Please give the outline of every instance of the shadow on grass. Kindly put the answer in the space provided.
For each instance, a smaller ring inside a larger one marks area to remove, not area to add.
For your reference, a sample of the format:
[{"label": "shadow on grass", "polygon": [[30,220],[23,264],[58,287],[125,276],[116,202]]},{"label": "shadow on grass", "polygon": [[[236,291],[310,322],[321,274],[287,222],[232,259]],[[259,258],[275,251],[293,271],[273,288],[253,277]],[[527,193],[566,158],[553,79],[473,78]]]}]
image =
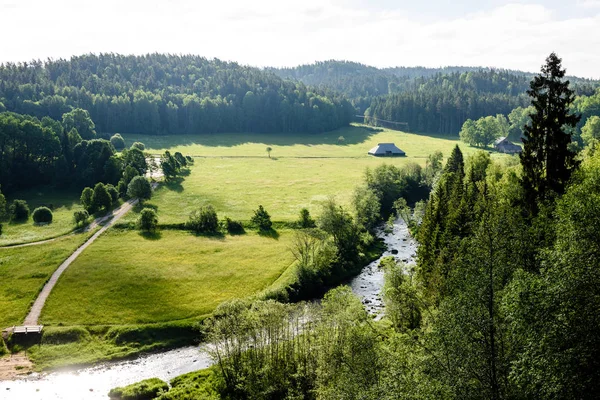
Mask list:
[{"label": "shadow on grass", "polygon": [[144,238],[144,239],[153,241],[160,240],[162,237],[162,233],[159,231],[141,231],[140,230],[139,235]]},{"label": "shadow on grass", "polygon": [[138,203],[133,207],[133,211],[137,213],[139,213],[145,208],[149,208],[155,211],[156,213],[158,210],[158,206],[152,203],[145,202],[143,203]]},{"label": "shadow on grass", "polygon": [[279,239],[280,235],[277,231],[273,229],[268,229],[270,230],[259,230],[258,233],[260,236],[265,237],[271,238],[277,240]]},{"label": "shadow on grass", "polygon": [[192,231],[191,233],[195,236],[197,237],[201,237],[216,240],[225,240],[225,235],[221,232],[196,232]]},{"label": "shadow on grass", "polygon": [[185,180],[181,177],[177,177],[164,182],[164,186],[169,190],[175,191],[175,192],[179,193],[183,192],[184,189],[182,183]]}]

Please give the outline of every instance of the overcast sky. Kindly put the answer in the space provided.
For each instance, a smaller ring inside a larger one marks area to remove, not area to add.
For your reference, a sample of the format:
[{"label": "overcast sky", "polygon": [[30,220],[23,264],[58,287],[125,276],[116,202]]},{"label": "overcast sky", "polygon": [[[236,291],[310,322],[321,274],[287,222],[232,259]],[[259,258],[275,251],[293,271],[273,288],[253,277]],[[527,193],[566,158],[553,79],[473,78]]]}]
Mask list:
[{"label": "overcast sky", "polygon": [[435,67],[451,65],[502,67],[536,72],[551,51],[557,52],[570,75],[600,78],[600,0],[516,0],[512,1],[486,0],[409,0],[306,0],[298,1],[276,0],[167,0],[160,1],[138,0],[0,0],[0,16],[3,38],[0,42],[0,61],[27,61],[32,59],[63,58],[90,52],[108,52],[142,54],[150,52],[189,53],[258,66],[289,66],[329,59],[351,60],[374,66],[422,66]]}]

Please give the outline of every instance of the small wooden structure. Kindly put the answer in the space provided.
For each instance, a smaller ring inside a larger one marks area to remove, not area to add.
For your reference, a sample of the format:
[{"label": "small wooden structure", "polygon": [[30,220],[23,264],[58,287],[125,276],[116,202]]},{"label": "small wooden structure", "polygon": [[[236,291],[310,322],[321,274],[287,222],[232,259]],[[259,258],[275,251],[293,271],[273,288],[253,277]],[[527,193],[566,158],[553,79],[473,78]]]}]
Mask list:
[{"label": "small wooden structure", "polygon": [[511,142],[505,137],[501,137],[494,141],[494,148],[499,152],[510,154],[516,154],[521,152],[522,151],[521,147]]},{"label": "small wooden structure", "polygon": [[12,332],[15,336],[16,335],[41,334],[43,329],[43,325],[28,325],[24,326],[17,326],[13,327]]}]

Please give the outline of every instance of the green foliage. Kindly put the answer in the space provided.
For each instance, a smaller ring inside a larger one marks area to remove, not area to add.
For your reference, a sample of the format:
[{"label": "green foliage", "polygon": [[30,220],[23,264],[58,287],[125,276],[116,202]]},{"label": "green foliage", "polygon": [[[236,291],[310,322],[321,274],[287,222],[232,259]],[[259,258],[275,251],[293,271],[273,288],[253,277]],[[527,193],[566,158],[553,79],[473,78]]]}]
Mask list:
[{"label": "green foliage", "polygon": [[145,177],[141,176],[135,176],[127,186],[127,195],[131,198],[137,198],[141,201],[150,199],[152,196],[152,189],[149,181]]},{"label": "green foliage", "polygon": [[316,224],[314,220],[311,216],[309,210],[305,208],[301,208],[300,213],[298,221],[298,226],[301,228],[305,229],[312,228],[316,227]]},{"label": "green foliage", "polygon": [[113,145],[115,149],[120,150],[124,149],[125,147],[125,142],[123,138],[120,134],[116,133],[110,139],[111,144]]},{"label": "green foliage", "polygon": [[25,200],[15,200],[11,203],[9,212],[11,220],[19,222],[25,221],[29,218],[30,210],[28,205]]},{"label": "green foliage", "polygon": [[[7,204],[5,196],[3,195],[1,191],[0,192],[0,221],[2,221],[5,219],[6,215],[6,206]],[[1,190],[1,186],[0,188]]]},{"label": "green foliage", "polygon": [[181,167],[186,167],[187,165],[187,161],[186,157],[183,156],[181,152],[175,152],[174,157],[177,162],[180,166]]},{"label": "green foliage", "polygon": [[352,203],[354,208],[355,216],[358,225],[363,229],[372,232],[380,221],[381,219],[381,214],[379,198],[373,189],[363,186],[357,186],[353,194]]},{"label": "green foliage", "polygon": [[74,214],[73,219],[76,225],[76,226],[85,225],[89,217],[89,215],[88,211],[84,210],[79,210],[74,212]]},{"label": "green foliage", "polygon": [[131,166],[131,167],[135,168],[139,175],[143,175],[147,172],[148,168],[146,158],[142,150],[135,147],[123,151],[123,158],[125,167]]},{"label": "green foliage", "polygon": [[91,199],[91,209],[93,212],[98,211],[103,209],[108,211],[112,205],[112,199],[110,194],[107,189],[106,185],[100,182],[95,185]]},{"label": "green foliage", "polygon": [[137,224],[138,228],[143,231],[149,232],[153,232],[157,229],[158,225],[158,217],[154,209],[148,208],[144,208],[140,213]]},{"label": "green foliage", "polygon": [[240,221],[236,221],[229,218],[230,217],[225,217],[224,223],[226,231],[230,234],[241,234],[245,233],[245,231],[243,225]]},{"label": "green foliage", "polygon": [[271,147],[267,147],[266,150],[266,151],[268,154],[269,158],[271,158],[271,153],[273,149]]},{"label": "green foliage", "polygon": [[140,142],[134,142],[131,147],[132,148],[136,148],[142,151],[146,150],[145,149],[145,147],[144,143]]},{"label": "green foliage", "polygon": [[111,399],[120,400],[152,400],[159,396],[163,393],[168,391],[169,387],[167,383],[157,378],[150,378],[127,386],[111,389],[108,395]]},{"label": "green foliage", "polygon": [[90,186],[94,185],[98,182],[112,182],[115,174],[111,167],[106,166],[114,162],[113,157],[115,153],[114,147],[109,141],[101,139],[94,139],[92,140],[84,140],[76,145],[73,149],[73,161],[75,174],[75,178],[79,185],[86,186]]},{"label": "green foliage", "polygon": [[90,116],[88,111],[80,108],[76,108],[71,111],[62,115],[62,123],[64,127],[67,132],[71,131],[72,129],[76,129],[79,135],[85,140],[90,140],[96,137],[95,125]]},{"label": "green foliage", "polygon": [[0,237],[2,234],[3,229],[3,225],[1,222],[0,224]]},{"label": "green foliage", "polygon": [[33,221],[36,223],[48,223],[52,222],[53,217],[53,213],[52,212],[49,208],[45,207],[39,207],[35,209],[34,210],[32,214]]},{"label": "green foliage", "polygon": [[510,122],[508,134],[508,138],[513,141],[520,141],[524,134],[524,127],[530,125],[531,121],[530,114],[535,111],[533,107],[530,106],[525,108],[523,107],[518,107],[512,110],[508,116],[509,122]]},{"label": "green foliage", "polygon": [[569,108],[574,100],[574,92],[569,87],[569,81],[564,81],[565,70],[561,69],[561,60],[553,52],[546,60],[541,72],[531,81],[528,93],[531,98],[535,112],[531,114],[531,125],[524,127],[523,150],[520,156],[523,169],[522,186],[525,192],[525,201],[531,214],[536,215],[538,202],[546,200],[556,194],[562,194],[566,185],[577,165],[576,154],[570,151],[568,147],[571,141],[571,136],[566,128],[575,127],[580,117],[570,112]]},{"label": "green foliage", "polygon": [[494,140],[501,136],[508,136],[508,123],[503,115],[499,115],[495,117],[491,116],[483,117],[475,121],[468,119],[463,125],[459,135],[462,141],[473,146],[477,146],[486,147],[493,143]]},{"label": "green foliage", "polygon": [[89,187],[87,187],[83,189],[80,199],[80,201],[82,205],[87,212],[93,212],[94,208],[92,200],[94,194],[94,190]]},{"label": "green foliage", "polygon": [[168,181],[174,179],[179,173],[181,169],[181,164],[173,157],[169,151],[165,151],[165,153],[161,156],[160,165],[165,178]]},{"label": "green foliage", "polygon": [[113,204],[116,204],[118,201],[119,197],[119,193],[117,189],[111,184],[107,184],[106,187],[107,190],[111,198]]},{"label": "green foliage", "polygon": [[193,372],[179,376],[171,380],[171,389],[165,393],[156,398],[156,400],[219,400],[218,392],[217,388],[219,384],[215,375],[214,368],[210,368]]},{"label": "green foliage", "polygon": [[261,204],[258,208],[254,213],[253,217],[251,218],[251,222],[258,227],[259,230],[264,231],[269,231],[272,227],[272,223],[271,218],[267,211],[263,207]]},{"label": "green foliage", "polygon": [[591,116],[587,121],[583,127],[581,131],[581,137],[584,142],[585,146],[590,146],[592,143],[597,142],[600,138],[600,116]]},{"label": "green foliage", "polygon": [[211,205],[205,205],[199,209],[195,210],[190,214],[188,222],[186,223],[186,227],[192,230],[197,233],[216,233],[219,227],[219,223],[216,211]]}]

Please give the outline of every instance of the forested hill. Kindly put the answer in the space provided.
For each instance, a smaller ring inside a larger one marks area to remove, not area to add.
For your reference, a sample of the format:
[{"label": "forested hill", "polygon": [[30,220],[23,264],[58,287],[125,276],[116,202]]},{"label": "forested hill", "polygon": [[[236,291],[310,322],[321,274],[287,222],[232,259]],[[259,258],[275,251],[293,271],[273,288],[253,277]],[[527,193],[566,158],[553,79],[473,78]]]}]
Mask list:
[{"label": "forested hill", "polygon": [[26,63],[0,65],[0,110],[32,115],[40,118],[47,116],[57,120],[74,107],[88,110],[99,132],[128,132],[158,134],[212,132],[321,132],[347,125],[355,111],[347,100],[308,88],[303,83],[285,80],[268,71],[215,59],[211,60],[198,56],[154,54],[143,56],[127,56],[115,54],[89,55],[63,60],[37,61]]},{"label": "forested hill", "polygon": [[[381,69],[356,63],[343,61],[326,61],[294,68],[272,69],[275,73],[284,78],[297,80],[306,84],[336,91],[345,95],[359,111],[369,116],[368,121],[374,123],[378,120],[388,120],[408,123],[409,131],[458,135],[459,130],[466,119],[477,119],[483,116],[501,114],[507,114],[516,107],[528,105],[529,101],[526,92],[533,74],[520,71],[474,67],[448,67],[442,68],[402,67]],[[568,77],[577,95],[592,95],[599,82],[573,77]]]}]

